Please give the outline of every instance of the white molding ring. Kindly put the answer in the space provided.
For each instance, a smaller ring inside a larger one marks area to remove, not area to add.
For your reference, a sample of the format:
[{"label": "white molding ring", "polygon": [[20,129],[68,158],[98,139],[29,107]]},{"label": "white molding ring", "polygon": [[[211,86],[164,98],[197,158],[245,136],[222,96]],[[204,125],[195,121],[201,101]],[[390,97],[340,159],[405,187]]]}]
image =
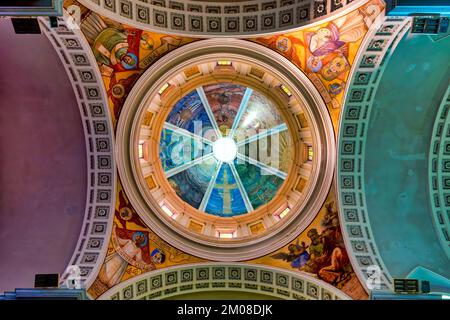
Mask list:
[{"label": "white molding ring", "polygon": [[[58,28],[49,28],[49,18],[39,18],[41,29],[55,49],[67,73],[77,100],[83,125],[86,146],[87,164],[87,194],[83,224],[77,244],[68,266],[76,265],[80,268],[83,287],[88,288],[96,278],[107,252],[113,223],[116,195],[116,172],[114,154],[114,132],[111,120],[106,91],[94,57],[89,45],[80,31],[68,29],[67,13],[63,12],[66,16],[58,18]],[[61,285],[65,281],[68,275],[66,271],[61,277]]]},{"label": "white molding ring", "polygon": [[121,23],[145,30],[175,35],[197,37],[230,37],[234,36],[245,37],[261,36],[296,30],[314,24],[326,22],[351,11],[371,0],[263,0],[256,0],[240,2],[204,2],[188,0],[151,0],[147,1],[135,0],[78,0],[82,5],[97,13]]},{"label": "white molding ring", "polygon": [[338,141],[338,158],[335,182],[339,207],[339,216],[346,248],[354,270],[365,290],[369,292],[367,281],[374,270],[369,269],[372,264],[380,267],[381,289],[393,289],[393,280],[380,255],[371,229],[365,197],[364,176],[364,162],[366,137],[374,98],[382,75],[396,47],[411,25],[411,19],[402,17],[380,17],[380,24],[368,33],[356,57],[344,99],[345,103],[340,114]]},{"label": "white molding ring", "polygon": [[219,263],[202,263],[198,264],[190,264],[166,268],[142,274],[118,284],[101,295],[97,300],[144,300],[168,298],[183,294],[202,292],[227,291],[237,291],[268,295],[287,300],[305,299],[310,300],[351,300],[351,298],[338,289],[327,283],[302,272],[297,272],[263,265],[242,263],[235,263],[231,265]]},{"label": "white molding ring", "polygon": [[437,113],[433,127],[432,135],[430,143],[428,162],[428,174],[430,199],[432,215],[431,216],[436,233],[441,245],[449,260],[450,260],[450,218],[448,214],[450,206],[449,201],[450,195],[447,190],[450,182],[449,168],[450,164],[450,158],[448,149],[450,144],[449,134],[450,130],[450,113],[448,110],[450,103],[450,84],[444,95]]},{"label": "white molding ring", "polygon": [[[332,123],[322,97],[309,79],[292,63],[272,50],[248,41],[230,38],[226,39],[212,39],[192,43],[175,50],[160,59],[142,75],[131,91],[122,110],[116,133],[116,156],[120,178],[127,195],[135,209],[150,228],[163,239],[177,248],[181,248],[188,253],[206,259],[216,261],[240,261],[253,259],[272,252],[294,240],[312,221],[323,204],[329,191],[333,179],[336,160],[336,145]],[[145,187],[139,180],[134,160],[136,151],[131,142],[136,140],[139,117],[151,99],[172,75],[181,72],[185,67],[212,58],[219,59],[245,59],[251,63],[271,72],[290,89],[297,99],[302,102],[312,122],[313,145],[317,146],[314,157],[318,164],[311,174],[309,182],[311,187],[307,191],[304,201],[297,212],[289,214],[284,224],[260,238],[243,243],[237,243],[233,245],[195,239],[190,234],[164,218],[166,215],[158,204],[145,196]]]}]

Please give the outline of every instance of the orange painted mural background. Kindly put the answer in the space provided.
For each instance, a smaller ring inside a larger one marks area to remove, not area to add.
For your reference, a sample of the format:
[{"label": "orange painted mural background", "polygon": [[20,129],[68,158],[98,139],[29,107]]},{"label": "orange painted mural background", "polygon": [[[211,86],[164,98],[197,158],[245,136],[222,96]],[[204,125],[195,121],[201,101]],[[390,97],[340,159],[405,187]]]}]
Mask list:
[{"label": "orange painted mural background", "polygon": [[[291,61],[307,75],[321,94],[327,106],[337,135],[339,116],[350,71],[359,47],[365,35],[383,9],[383,3],[379,0],[372,0],[342,17],[302,30],[280,35],[251,39],[249,40],[273,49]],[[147,32],[117,23],[92,12],[72,0],[64,2],[66,6],[75,3],[82,8],[81,30],[90,44],[97,61],[108,96],[113,123],[115,127],[126,98],[135,83],[146,69],[164,54],[196,39]],[[174,265],[201,262],[206,261],[187,254],[171,246],[161,239],[144,224],[129,202],[118,179],[117,188],[117,197],[113,231],[107,255],[97,278],[88,291],[94,299],[116,284],[140,274]],[[351,267],[343,242],[336,206],[337,201],[334,189],[329,192],[326,202],[309,227],[292,243],[268,255],[249,262],[305,272],[331,284],[356,299],[366,299],[367,296]]]},{"label": "orange painted mural background", "polygon": [[284,56],[302,70],[315,85],[327,105],[336,133],[338,126],[339,112],[342,105],[348,77],[359,47],[366,33],[374,24],[378,16],[383,12],[384,6],[383,2],[379,0],[371,0],[359,8],[343,16],[328,22],[309,28],[300,31],[267,37],[256,38],[251,40],[274,50]]}]

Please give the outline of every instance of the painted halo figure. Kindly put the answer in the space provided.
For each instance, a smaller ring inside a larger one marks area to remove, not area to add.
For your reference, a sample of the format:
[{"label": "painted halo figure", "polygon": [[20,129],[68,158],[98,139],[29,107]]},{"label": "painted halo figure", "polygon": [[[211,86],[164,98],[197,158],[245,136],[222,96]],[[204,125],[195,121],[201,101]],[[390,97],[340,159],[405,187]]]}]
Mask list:
[{"label": "painted halo figure", "polygon": [[364,16],[360,11],[356,11],[330,23],[314,32],[306,33],[306,40],[310,55],[307,60],[307,68],[314,73],[320,73],[325,80],[330,81],[336,79],[347,71],[350,67],[348,60],[348,43],[357,41],[363,36],[367,28],[366,24],[364,20]]},{"label": "painted halo figure", "polygon": [[135,29],[129,29],[123,32],[114,28],[107,28],[102,31],[94,41],[94,53],[98,61],[110,67],[115,71],[122,71],[133,70],[137,68],[139,51],[140,39],[142,31]]},{"label": "painted halo figure", "polygon": [[156,264],[161,264],[165,262],[165,255],[162,250],[158,249],[154,249],[151,254],[152,262]]}]

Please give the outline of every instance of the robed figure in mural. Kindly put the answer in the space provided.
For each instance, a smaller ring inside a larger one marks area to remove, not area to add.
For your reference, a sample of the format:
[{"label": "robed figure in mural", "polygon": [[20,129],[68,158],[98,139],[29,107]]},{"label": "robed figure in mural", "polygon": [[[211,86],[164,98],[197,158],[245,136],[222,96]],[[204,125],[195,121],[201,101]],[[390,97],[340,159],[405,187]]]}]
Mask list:
[{"label": "robed figure in mural", "polygon": [[123,71],[132,70],[137,68],[139,53],[140,39],[142,31],[137,29],[127,29],[123,31],[115,28],[106,28],[105,30],[101,31],[95,40],[93,46],[94,54],[98,62],[110,67],[115,71]]},{"label": "robed figure in mural", "polygon": [[321,222],[322,233],[315,228],[308,229],[306,236],[310,239],[310,244],[306,245],[303,241],[299,246],[299,240],[294,244],[290,244],[287,248],[289,252],[280,252],[271,256],[271,258],[284,260],[291,263],[291,267],[306,272],[314,274],[320,279],[334,285],[342,284],[349,279],[352,269],[347,253],[345,249],[344,242],[339,225],[339,220],[337,211],[333,209],[334,202],[325,204],[326,212]]},{"label": "robed figure in mural", "polygon": [[118,283],[124,274],[129,264],[147,271],[156,269],[151,256],[148,241],[148,233],[141,231],[134,231],[120,228],[113,226],[112,241],[115,252],[107,257],[100,271],[99,276],[100,281],[107,285],[109,287],[111,287]]},{"label": "robed figure in mural", "polygon": [[141,40],[142,30],[131,28],[126,28],[119,24],[114,22],[107,23],[99,16],[95,14],[90,14],[84,18],[81,28],[83,31],[92,47],[94,55],[99,65],[101,71],[103,75],[107,74],[111,75],[114,72],[130,71],[138,69],[139,51]]},{"label": "robed figure in mural", "polygon": [[359,11],[355,11],[330,23],[314,32],[307,32],[305,35],[308,48],[307,68],[314,73],[320,73],[323,78],[328,81],[334,80],[342,75],[351,68],[348,59],[348,44],[357,41],[362,38],[367,30],[366,24],[364,20],[364,15]]}]

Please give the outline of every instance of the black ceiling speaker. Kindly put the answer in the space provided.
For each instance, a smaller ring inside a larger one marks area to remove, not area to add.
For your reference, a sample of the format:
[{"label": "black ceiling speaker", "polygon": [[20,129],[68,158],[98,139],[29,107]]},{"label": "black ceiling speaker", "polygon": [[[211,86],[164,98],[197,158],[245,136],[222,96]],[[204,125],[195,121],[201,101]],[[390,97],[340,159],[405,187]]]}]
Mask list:
[{"label": "black ceiling speaker", "polygon": [[58,288],[59,286],[59,274],[36,274],[35,277],[35,283],[34,287],[37,288]]},{"label": "black ceiling speaker", "polygon": [[56,16],[51,16],[49,17],[50,21],[50,24],[51,28],[57,28],[58,26],[58,21]]},{"label": "black ceiling speaker", "polygon": [[35,18],[11,18],[12,23],[16,34],[40,34],[41,32],[38,20]]},{"label": "black ceiling speaker", "polygon": [[430,282],[428,281],[421,281],[421,292],[424,293],[430,293]]}]

